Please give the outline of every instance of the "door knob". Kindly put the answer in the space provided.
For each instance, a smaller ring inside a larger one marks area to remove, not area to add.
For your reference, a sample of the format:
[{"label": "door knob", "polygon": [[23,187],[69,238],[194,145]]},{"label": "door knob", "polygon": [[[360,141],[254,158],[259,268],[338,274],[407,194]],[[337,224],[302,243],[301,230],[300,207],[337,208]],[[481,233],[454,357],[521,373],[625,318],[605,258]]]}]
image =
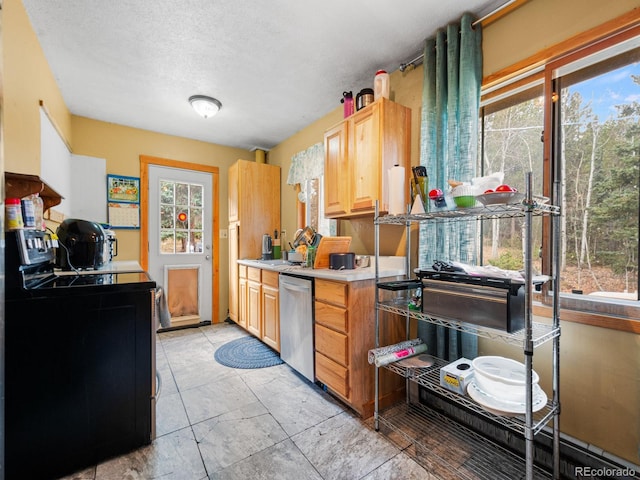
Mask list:
[{"label": "door knob", "polygon": [[210,260],[211,256],[210,258],[210,255],[206,255],[205,258],[206,260]]}]

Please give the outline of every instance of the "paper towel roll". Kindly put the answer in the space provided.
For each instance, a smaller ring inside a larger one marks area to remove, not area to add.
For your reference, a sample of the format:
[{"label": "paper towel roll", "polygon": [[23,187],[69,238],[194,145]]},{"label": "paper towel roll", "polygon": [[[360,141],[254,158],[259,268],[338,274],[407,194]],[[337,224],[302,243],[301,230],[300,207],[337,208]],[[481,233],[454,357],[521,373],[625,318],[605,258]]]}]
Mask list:
[{"label": "paper towel roll", "polygon": [[405,187],[405,168],[401,166],[396,165],[388,170],[389,177],[388,190],[389,205],[388,212],[391,215],[406,214]]}]

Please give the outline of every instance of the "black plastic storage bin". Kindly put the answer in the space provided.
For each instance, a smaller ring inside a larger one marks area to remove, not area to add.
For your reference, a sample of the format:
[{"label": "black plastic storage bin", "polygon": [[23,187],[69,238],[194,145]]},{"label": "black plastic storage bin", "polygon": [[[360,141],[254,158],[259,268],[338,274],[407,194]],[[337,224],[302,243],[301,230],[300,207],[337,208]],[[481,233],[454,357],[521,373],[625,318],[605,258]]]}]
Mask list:
[{"label": "black plastic storage bin", "polygon": [[524,283],[514,281],[510,279],[475,276],[457,272],[452,273],[427,270],[421,270],[416,273],[422,282],[422,312],[427,315],[446,320],[461,322],[502,330],[511,333],[520,330],[524,327]]}]

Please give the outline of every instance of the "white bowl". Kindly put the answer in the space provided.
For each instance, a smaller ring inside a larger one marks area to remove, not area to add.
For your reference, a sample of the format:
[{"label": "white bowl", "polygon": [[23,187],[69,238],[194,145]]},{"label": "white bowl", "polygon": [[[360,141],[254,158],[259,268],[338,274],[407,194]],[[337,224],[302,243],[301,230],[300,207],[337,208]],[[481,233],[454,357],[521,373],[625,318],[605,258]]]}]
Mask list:
[{"label": "white bowl", "polygon": [[474,188],[470,185],[464,185],[464,184],[453,188],[451,192],[451,193],[453,197],[466,196],[474,196],[475,191]]},{"label": "white bowl", "polygon": [[[510,402],[519,403],[525,403],[526,385],[526,369],[524,364],[508,358],[497,356],[483,356],[475,358],[472,362],[474,373],[475,381],[478,387],[484,392],[498,399]],[[538,374],[532,370],[532,385],[537,385],[539,378]]]}]

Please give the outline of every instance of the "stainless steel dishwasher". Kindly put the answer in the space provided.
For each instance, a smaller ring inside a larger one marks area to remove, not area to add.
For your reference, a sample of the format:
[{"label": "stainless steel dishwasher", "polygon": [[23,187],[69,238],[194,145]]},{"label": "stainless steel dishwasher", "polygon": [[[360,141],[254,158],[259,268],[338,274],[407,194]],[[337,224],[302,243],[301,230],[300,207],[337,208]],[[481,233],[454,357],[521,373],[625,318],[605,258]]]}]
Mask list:
[{"label": "stainless steel dishwasher", "polygon": [[314,329],[313,306],[313,280],[284,274],[279,274],[280,329],[280,354],[283,361],[312,382],[315,380],[314,369]]}]

